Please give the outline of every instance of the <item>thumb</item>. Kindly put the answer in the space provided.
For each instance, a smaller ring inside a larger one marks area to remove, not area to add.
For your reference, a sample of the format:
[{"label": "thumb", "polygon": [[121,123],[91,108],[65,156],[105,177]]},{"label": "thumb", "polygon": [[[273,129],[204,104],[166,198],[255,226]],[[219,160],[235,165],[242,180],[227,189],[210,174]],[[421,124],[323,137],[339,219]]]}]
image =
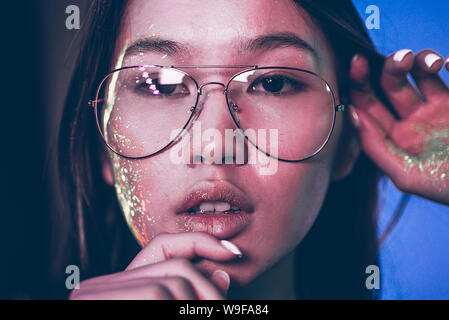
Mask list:
[{"label": "thumb", "polygon": [[229,289],[230,281],[230,277],[228,273],[222,270],[217,270],[212,273],[210,279],[224,295],[226,297],[228,289]]}]

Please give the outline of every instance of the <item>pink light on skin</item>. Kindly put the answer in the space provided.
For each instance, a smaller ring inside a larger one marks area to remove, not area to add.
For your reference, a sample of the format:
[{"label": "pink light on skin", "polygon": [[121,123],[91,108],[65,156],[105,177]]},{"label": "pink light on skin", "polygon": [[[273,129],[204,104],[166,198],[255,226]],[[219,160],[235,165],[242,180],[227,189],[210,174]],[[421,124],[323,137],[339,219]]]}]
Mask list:
[{"label": "pink light on skin", "polygon": [[[320,161],[311,161],[300,165],[280,164],[276,175],[260,176],[256,166],[208,166],[204,164],[193,167],[171,164],[168,151],[155,157],[133,161],[132,165],[141,168],[140,178],[134,190],[117,188],[123,208],[129,209],[129,216],[135,219],[132,230],[134,235],[143,246],[153,233],[182,231],[189,228],[176,219],[176,203],[183,199],[190,188],[205,179],[224,180],[235,185],[258,204],[250,226],[232,240],[248,254],[249,264],[227,264],[222,266],[235,282],[244,285],[263,273],[296,247],[308,231],[317,215],[327,190],[330,173],[334,162],[343,122],[337,121],[334,131],[336,138],[330,141],[325,150],[320,154]],[[155,33],[161,33],[161,37],[182,41],[182,35],[189,35],[189,44],[195,44],[195,52],[214,64],[226,64],[230,61],[242,62],[255,60],[253,55],[243,56],[215,45],[218,38],[221,44],[236,45],[241,37],[250,39],[281,30],[297,33],[308,42],[312,42],[322,58],[324,66],[322,75],[334,85],[336,77],[332,63],[333,54],[319,28],[304,14],[298,14],[298,9],[292,1],[272,1],[271,10],[267,10],[267,2],[252,0],[245,2],[245,6],[238,8],[226,1],[212,2],[189,2],[189,12],[208,11],[207,15],[186,14],[185,6],[177,6],[178,0],[150,1],[137,0],[129,2],[123,18],[132,31],[132,42],[148,36],[148,28],[153,23]],[[222,97],[203,99],[209,112],[204,119],[210,127],[219,124],[219,131],[235,127],[231,118],[217,118],[223,113],[213,112],[221,108],[213,108],[216,101],[224,104]],[[142,220],[135,214],[131,215],[132,206],[136,206],[134,201],[128,204],[128,190],[133,194],[146,189],[142,197],[149,201],[144,212],[149,218],[154,217],[156,221],[151,224],[146,217]],[[310,65],[304,53],[304,60],[291,53],[295,48],[279,48],[269,56],[274,60],[282,60],[283,64],[292,64],[306,67]],[[159,85],[174,85],[183,82],[182,74],[173,70],[163,71],[158,66],[155,72],[159,74]],[[207,260],[200,271],[207,271],[216,265]],[[199,23],[206,31],[199,33],[196,27]],[[263,239],[263,246],[260,245],[260,235],[271,235]],[[291,143],[297,142],[293,138],[285,141]],[[169,14],[158,14],[166,11],[170,8]],[[273,232],[273,225],[280,232]],[[160,94],[158,89],[151,94]],[[215,74],[210,80],[217,79]]]},{"label": "pink light on skin", "polygon": [[139,163],[125,159],[120,158],[111,154],[114,168],[115,186],[120,204],[127,223],[133,232],[140,245],[143,247],[147,244],[154,235],[152,231],[152,227],[155,223],[157,219],[155,215],[150,215],[148,211],[147,201],[148,201],[145,190],[141,184],[142,169]]}]

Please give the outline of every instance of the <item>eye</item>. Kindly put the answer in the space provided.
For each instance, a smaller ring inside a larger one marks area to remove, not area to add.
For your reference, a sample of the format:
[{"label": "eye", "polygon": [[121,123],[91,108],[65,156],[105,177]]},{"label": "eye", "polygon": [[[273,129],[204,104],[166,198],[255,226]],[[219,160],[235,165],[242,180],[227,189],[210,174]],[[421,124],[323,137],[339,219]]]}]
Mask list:
[{"label": "eye", "polygon": [[148,78],[142,78],[136,81],[137,83],[135,87],[135,90],[142,94],[146,94],[150,96],[159,97],[164,97],[177,98],[184,97],[190,94],[190,91],[184,83],[170,84],[159,84],[160,80],[157,78],[146,77]]},{"label": "eye", "polygon": [[251,83],[251,84],[246,92],[255,94],[259,93],[261,94],[276,95],[281,95],[285,94],[298,93],[304,89],[304,84],[290,77],[282,75],[265,75],[267,76],[260,77]]}]

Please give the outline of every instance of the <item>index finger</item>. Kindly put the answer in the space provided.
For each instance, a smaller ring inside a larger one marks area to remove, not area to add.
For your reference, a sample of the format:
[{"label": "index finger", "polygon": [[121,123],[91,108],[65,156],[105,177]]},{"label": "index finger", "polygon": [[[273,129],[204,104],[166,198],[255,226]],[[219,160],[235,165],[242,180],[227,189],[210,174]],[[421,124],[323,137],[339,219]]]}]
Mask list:
[{"label": "index finger", "polygon": [[216,261],[228,261],[242,256],[241,252],[235,245],[228,241],[224,240],[219,240],[210,234],[203,232],[184,232],[175,234],[163,233],[158,235],[150,241],[146,247],[142,249],[139,253],[128,266],[125,270],[130,270],[144,265],[151,264],[177,257],[189,259],[193,259],[197,257],[201,257]]}]

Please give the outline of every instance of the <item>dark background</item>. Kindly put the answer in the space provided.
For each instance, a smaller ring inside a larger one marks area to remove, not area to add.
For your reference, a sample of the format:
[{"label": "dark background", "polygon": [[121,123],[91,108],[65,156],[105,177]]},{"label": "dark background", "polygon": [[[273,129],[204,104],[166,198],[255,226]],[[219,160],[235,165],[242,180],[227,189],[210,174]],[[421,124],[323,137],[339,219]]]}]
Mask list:
[{"label": "dark background", "polygon": [[38,30],[39,22],[36,14],[39,10],[38,0],[14,3],[2,4],[1,11],[2,52],[1,99],[2,110],[1,125],[3,146],[1,159],[2,163],[1,248],[0,298],[30,298],[45,292],[47,278],[43,261],[48,259],[48,251],[44,248],[49,227],[44,196],[43,166],[45,156],[43,138],[45,116],[44,111],[43,79],[45,71],[41,62],[41,53],[39,48],[43,34]]},{"label": "dark background", "polygon": [[1,183],[0,262],[0,299],[54,298],[64,284],[54,285],[51,281],[49,263],[52,256],[50,245],[52,232],[50,220],[59,198],[58,190],[53,183],[55,176],[55,158],[57,131],[57,124],[75,56],[77,30],[68,30],[65,26],[65,8],[72,4],[80,6],[82,23],[87,1],[43,0],[30,0],[26,1],[6,1],[0,6],[1,16],[2,51],[1,86],[1,137],[4,142],[1,148]]}]

